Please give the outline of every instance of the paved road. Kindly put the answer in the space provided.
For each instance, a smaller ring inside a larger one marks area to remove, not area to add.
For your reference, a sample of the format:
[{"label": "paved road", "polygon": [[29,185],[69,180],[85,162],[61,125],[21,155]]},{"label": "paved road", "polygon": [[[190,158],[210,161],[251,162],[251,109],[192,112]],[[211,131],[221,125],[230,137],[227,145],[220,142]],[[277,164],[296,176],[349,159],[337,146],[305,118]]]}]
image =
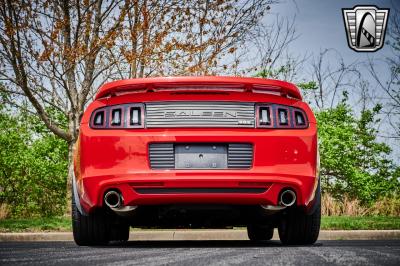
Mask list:
[{"label": "paved road", "polygon": [[124,245],[115,244],[105,247],[78,247],[72,242],[0,242],[0,265],[22,264],[37,265],[54,264],[61,265],[81,264],[88,265],[164,265],[168,264],[193,266],[198,265],[231,265],[235,264],[244,265],[356,265],[400,265],[400,240],[350,241],[341,241],[320,241],[312,246],[282,246],[279,241],[271,241],[259,244],[254,244],[248,241],[131,241]]}]

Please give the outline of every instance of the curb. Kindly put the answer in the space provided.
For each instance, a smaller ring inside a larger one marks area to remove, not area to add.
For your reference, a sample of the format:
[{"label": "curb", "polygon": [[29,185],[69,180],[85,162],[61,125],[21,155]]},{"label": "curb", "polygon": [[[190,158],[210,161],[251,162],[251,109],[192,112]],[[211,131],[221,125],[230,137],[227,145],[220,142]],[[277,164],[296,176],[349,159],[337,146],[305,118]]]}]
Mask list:
[{"label": "curb", "polygon": [[[226,230],[131,230],[129,240],[134,241],[175,241],[182,240],[186,241],[225,240],[248,240],[247,233],[244,229],[236,230],[228,229]],[[318,240],[396,240],[400,239],[400,230],[321,230],[319,236]],[[9,241],[73,241],[72,232],[27,232],[25,233],[0,233],[0,242]],[[278,233],[275,229],[273,240],[279,240]]]}]

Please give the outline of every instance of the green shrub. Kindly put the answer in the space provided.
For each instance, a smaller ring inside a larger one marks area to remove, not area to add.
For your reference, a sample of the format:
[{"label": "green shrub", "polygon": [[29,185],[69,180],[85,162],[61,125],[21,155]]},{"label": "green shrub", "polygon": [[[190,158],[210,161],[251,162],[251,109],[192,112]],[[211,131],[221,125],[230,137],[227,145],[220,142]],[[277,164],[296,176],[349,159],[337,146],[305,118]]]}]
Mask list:
[{"label": "green shrub", "polygon": [[34,116],[27,113],[18,113],[12,115],[4,110],[0,110],[0,203],[8,207],[8,212],[12,217],[46,216],[59,215],[63,214],[66,203],[66,186],[68,149],[66,143],[52,134],[46,131],[40,121]]},{"label": "green shrub", "polygon": [[335,108],[322,111],[316,114],[318,122],[319,146],[321,162],[320,176],[321,176],[323,191],[327,192],[337,199],[342,200],[346,195],[351,199],[356,199],[360,200],[362,204],[370,206],[375,201],[384,197],[393,197],[393,195],[399,195],[400,182],[399,181],[400,174],[399,167],[394,164],[390,157],[391,150],[389,146],[383,143],[377,141],[377,131],[375,126],[378,122],[375,117],[380,112],[380,106],[376,106],[373,110],[363,110],[359,118],[355,117],[350,107],[344,102]]}]

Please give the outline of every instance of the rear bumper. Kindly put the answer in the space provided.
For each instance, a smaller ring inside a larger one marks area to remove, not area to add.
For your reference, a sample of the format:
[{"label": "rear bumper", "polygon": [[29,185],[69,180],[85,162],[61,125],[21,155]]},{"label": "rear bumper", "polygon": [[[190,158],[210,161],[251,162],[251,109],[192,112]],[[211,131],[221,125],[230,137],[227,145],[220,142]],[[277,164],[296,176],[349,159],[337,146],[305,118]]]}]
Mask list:
[{"label": "rear bumper", "polygon": [[[208,173],[193,173],[189,175],[180,175],[165,173],[152,173],[151,177],[148,173],[119,176],[97,176],[84,178],[82,183],[78,184],[78,191],[81,191],[80,196],[80,201],[83,208],[86,212],[91,212],[94,208],[103,206],[103,196],[108,190],[113,189],[119,190],[123,194],[124,205],[153,205],[183,203],[233,204],[254,205],[262,204],[269,205],[278,205],[278,200],[280,192],[285,188],[291,188],[296,192],[298,205],[307,206],[313,198],[315,178],[308,176],[283,176],[262,174],[226,173],[220,173],[210,172]],[[216,190],[216,188],[222,188],[227,190]],[[191,190],[185,190],[182,188],[191,188]]]},{"label": "rear bumper", "polygon": [[[103,206],[103,198],[107,190],[114,189],[119,190],[122,194],[125,205],[147,205],[199,203],[216,204],[255,205],[261,204],[270,205],[277,205],[280,192],[285,188],[292,188],[297,194],[297,205],[308,207],[312,202],[317,184],[316,171],[317,138],[315,123],[305,130],[271,130],[267,129],[255,130],[199,129],[185,130],[181,129],[161,130],[92,130],[85,124],[81,126],[80,143],[75,161],[75,170],[77,190],[82,208],[86,212],[92,212],[95,208]],[[254,157],[251,169],[235,170],[231,169],[217,170],[155,170],[150,168],[148,157],[148,144],[157,142],[192,143],[252,143],[254,148]]]}]

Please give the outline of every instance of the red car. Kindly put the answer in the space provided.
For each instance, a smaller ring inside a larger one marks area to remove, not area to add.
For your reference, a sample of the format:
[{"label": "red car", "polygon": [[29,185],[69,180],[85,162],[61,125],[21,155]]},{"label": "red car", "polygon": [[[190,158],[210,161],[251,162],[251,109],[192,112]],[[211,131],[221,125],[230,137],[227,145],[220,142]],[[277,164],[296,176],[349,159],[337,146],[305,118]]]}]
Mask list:
[{"label": "red car", "polygon": [[318,152],[316,120],[309,106],[303,101],[299,89],[293,84],[282,81],[257,78],[222,77],[167,77],[115,81],[102,86],[82,117],[74,162],[73,199],[73,231],[75,242],[79,245],[89,245],[104,244],[110,241],[128,241],[130,227],[151,228],[222,228],[246,225],[250,241],[271,240],[274,228],[278,228],[279,236],[283,244],[312,244],[318,239],[321,213],[320,200],[321,196],[318,174]]}]

